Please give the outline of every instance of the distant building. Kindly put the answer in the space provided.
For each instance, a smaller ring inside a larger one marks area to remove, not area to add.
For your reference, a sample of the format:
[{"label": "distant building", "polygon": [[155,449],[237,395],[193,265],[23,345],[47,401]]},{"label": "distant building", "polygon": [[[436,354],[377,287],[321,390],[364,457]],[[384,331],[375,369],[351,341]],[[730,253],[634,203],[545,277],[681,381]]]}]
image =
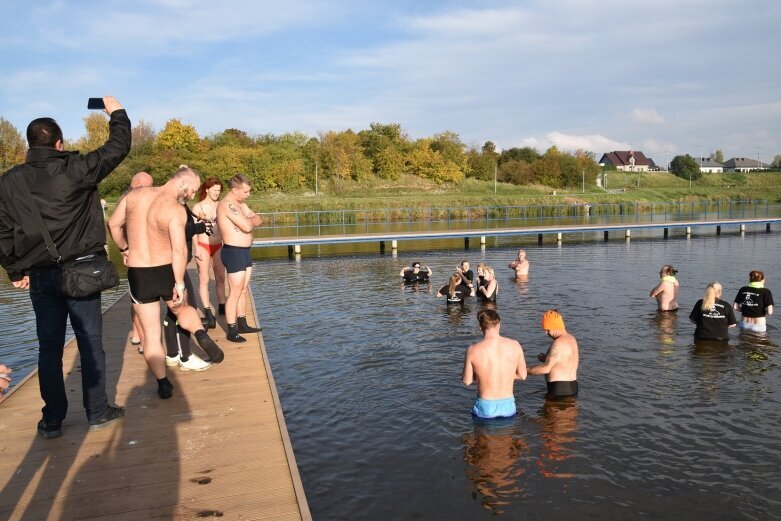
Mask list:
[{"label": "distant building", "polygon": [[694,158],[699,161],[700,167],[700,171],[703,173],[724,173],[724,165],[720,163],[709,157],[707,158],[701,158]]},{"label": "distant building", "polygon": [[757,170],[768,170],[770,166],[754,159],[742,157],[735,157],[726,161],[723,166],[724,172],[747,172]]},{"label": "distant building", "polygon": [[600,166],[612,165],[615,166],[616,170],[623,171],[645,172],[650,170],[652,163],[641,151],[613,151],[604,154],[599,162]]}]

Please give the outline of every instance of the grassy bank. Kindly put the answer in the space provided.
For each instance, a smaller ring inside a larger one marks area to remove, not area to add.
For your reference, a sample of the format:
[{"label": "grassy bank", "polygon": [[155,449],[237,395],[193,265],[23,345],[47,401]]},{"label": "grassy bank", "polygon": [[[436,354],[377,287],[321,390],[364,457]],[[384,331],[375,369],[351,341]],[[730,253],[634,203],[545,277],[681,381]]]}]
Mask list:
[{"label": "grassy bank", "polygon": [[609,171],[607,175],[607,189],[587,185],[585,190],[557,190],[544,186],[520,186],[498,182],[494,194],[494,183],[470,179],[458,186],[446,186],[429,183],[417,177],[409,177],[392,184],[377,182],[371,185],[343,181],[337,184],[330,181],[321,182],[316,195],[313,190],[294,194],[275,192],[256,193],[248,204],[258,212],[358,209],[490,206],[544,205],[591,203],[707,201],[766,200],[772,203],[781,202],[781,172],[737,174],[704,174],[703,178],[689,186],[689,181],[661,172],[640,174]]}]

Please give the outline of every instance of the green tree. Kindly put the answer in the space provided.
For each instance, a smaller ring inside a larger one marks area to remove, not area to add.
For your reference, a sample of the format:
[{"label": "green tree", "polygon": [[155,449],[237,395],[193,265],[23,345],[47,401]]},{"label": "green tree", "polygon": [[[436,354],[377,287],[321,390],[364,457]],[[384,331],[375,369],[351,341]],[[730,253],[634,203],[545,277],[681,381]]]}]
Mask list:
[{"label": "green tree", "polygon": [[496,166],[496,154],[493,152],[485,152],[485,145],[481,151],[473,148],[467,152],[467,164],[468,166],[466,176],[481,180],[493,180]]},{"label": "green tree", "polygon": [[779,155],[775,155],[774,159],[771,165],[773,168],[777,169],[781,169],[781,154],[777,154]]},{"label": "green tree", "polygon": [[467,169],[466,145],[460,139],[458,134],[449,130],[434,135],[430,142],[430,146],[432,150],[439,153],[445,161],[449,161],[464,173]]},{"label": "green tree", "polygon": [[160,148],[166,150],[184,150],[195,151],[199,148],[200,142],[200,137],[194,127],[188,124],[184,124],[178,119],[175,118],[168,121],[163,130],[156,136],[155,145]]},{"label": "green tree", "polygon": [[711,153],[710,158],[710,159],[715,161],[719,163],[724,163],[724,155],[722,150],[718,148],[715,152]]},{"label": "green tree", "polygon": [[255,140],[244,131],[233,128],[224,130],[223,132],[207,137],[207,140],[211,146],[218,147],[223,146],[240,147],[249,148],[255,145]]},{"label": "green tree", "polygon": [[685,179],[690,179],[694,181],[700,179],[702,175],[698,161],[687,154],[686,156],[679,155],[674,157],[670,164],[670,172],[671,172],[678,177]]},{"label": "green tree", "polygon": [[499,165],[498,170],[497,177],[499,181],[512,183],[519,185],[527,185],[533,183],[535,177],[530,164],[523,160],[517,159],[512,159],[504,162]]},{"label": "green tree", "polygon": [[501,165],[503,162],[513,160],[522,160],[529,164],[533,163],[535,160],[539,159],[540,155],[537,150],[531,147],[526,147],[520,148],[515,147],[502,151],[497,162]]},{"label": "green tree", "polygon": [[0,117],[0,173],[4,172],[17,164],[24,162],[27,148],[26,142],[21,133],[16,129],[12,123]]}]

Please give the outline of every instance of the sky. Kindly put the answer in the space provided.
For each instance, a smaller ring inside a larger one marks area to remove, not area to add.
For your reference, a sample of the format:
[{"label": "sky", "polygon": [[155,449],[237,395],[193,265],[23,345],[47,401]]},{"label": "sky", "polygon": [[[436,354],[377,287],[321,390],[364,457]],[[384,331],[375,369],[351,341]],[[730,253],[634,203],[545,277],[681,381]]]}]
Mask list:
[{"label": "sky", "polygon": [[134,122],[145,120],[159,131],[171,117],[193,125],[202,137],[232,127],[254,134],[301,132],[314,137],[320,131],[368,128],[372,122],[400,124],[412,140],[445,131],[457,132],[465,144],[478,147],[490,139],[501,149],[531,146],[543,151],[552,145],[567,151],[588,150],[598,155],[613,150],[640,150],[662,165],[677,154],[705,155],[720,149],[726,157],[748,157],[768,162],[781,152],[781,70],[779,66],[781,3],[776,0],[522,0],[511,1],[407,0],[288,0],[282,3],[263,0],[40,0],[36,1],[0,0],[0,115],[22,132],[34,117],[53,116],[71,141],[83,135],[87,98],[112,94],[121,102]]}]

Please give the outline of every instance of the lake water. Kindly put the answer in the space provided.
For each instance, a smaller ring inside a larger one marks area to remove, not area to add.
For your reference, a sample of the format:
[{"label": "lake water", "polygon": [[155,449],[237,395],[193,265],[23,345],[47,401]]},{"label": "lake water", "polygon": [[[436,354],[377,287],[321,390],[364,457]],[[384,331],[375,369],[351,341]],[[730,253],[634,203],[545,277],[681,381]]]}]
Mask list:
[{"label": "lake water", "polygon": [[[771,234],[666,240],[526,246],[532,265],[530,281],[516,284],[506,267],[517,251],[512,247],[392,255],[272,261],[258,266],[253,290],[288,427],[314,519],[428,519],[473,520],[497,515],[527,519],[777,519],[781,514],[781,372],[778,366],[778,317],[772,317],[767,338],[733,334],[728,346],[695,346],[688,314],[710,280],[720,279],[730,302],[752,268],[765,270],[772,290],[780,267],[781,237]],[[529,364],[550,342],[539,327],[543,310],[558,307],[581,347],[580,395],[573,404],[545,402],[543,378],[534,376],[515,386],[519,417],[503,424],[477,425],[468,413],[476,392],[461,385],[460,372],[465,348],[481,336],[476,320],[478,302],[448,307],[434,296],[437,288],[462,258],[495,266],[501,275],[497,309],[503,319],[502,332],[521,341]],[[658,282],[658,269],[667,262],[679,268],[681,312],[659,316],[647,292]],[[433,267],[436,283],[427,291],[413,291],[398,284],[398,271],[415,259]]]},{"label": "lake water", "polygon": [[[725,288],[724,299],[730,302],[752,268],[766,271],[769,287],[780,299],[781,238],[777,234],[749,233],[706,237],[575,242],[539,246],[509,239],[489,242],[488,249],[443,249],[380,255],[376,253],[256,262],[252,287],[270,359],[310,508],[315,520],[441,519],[472,520],[494,517],[548,520],[573,519],[781,519],[781,370],[778,366],[780,318],[770,317],[767,337],[732,334],[728,346],[695,346],[688,314],[710,280],[719,280]],[[497,269],[500,288],[496,310],[502,315],[502,333],[523,343],[528,364],[550,343],[539,326],[542,311],[557,307],[581,346],[580,395],[573,403],[546,402],[544,379],[532,376],[515,386],[519,416],[503,423],[476,424],[468,413],[476,391],[460,384],[464,348],[481,337],[477,322],[478,301],[449,307],[434,294],[460,260],[489,263]],[[14,362],[18,377],[34,364],[34,332],[26,293],[9,291],[5,281],[0,297],[4,335],[0,360]],[[681,284],[680,313],[659,315],[648,294],[665,262],[678,267]],[[401,286],[397,272],[415,260],[432,267],[435,283],[419,292]],[[515,282],[505,265],[516,256],[517,244],[523,244],[533,267],[528,282]]]}]

